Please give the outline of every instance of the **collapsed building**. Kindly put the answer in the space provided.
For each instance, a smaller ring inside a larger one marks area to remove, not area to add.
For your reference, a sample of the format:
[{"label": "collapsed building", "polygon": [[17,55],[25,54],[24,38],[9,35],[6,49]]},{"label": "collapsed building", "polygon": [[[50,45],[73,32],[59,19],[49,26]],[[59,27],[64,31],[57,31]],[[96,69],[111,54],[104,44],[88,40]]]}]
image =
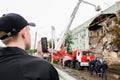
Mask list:
[{"label": "collapsed building", "polygon": [[[92,18],[83,24],[72,30],[72,35],[74,39],[74,44],[72,45],[72,49],[89,49],[93,51],[93,52],[97,54],[97,57],[104,58],[108,58],[108,57],[117,59],[118,58],[120,57],[120,41],[119,37],[120,33],[119,33],[120,31],[116,31],[116,29],[118,30],[120,29],[120,25],[119,21],[120,17],[120,2],[115,3],[114,5],[103,11],[99,14],[93,18]],[[115,38],[116,40],[117,43],[115,43]],[[117,38],[119,39],[116,39]]]}]

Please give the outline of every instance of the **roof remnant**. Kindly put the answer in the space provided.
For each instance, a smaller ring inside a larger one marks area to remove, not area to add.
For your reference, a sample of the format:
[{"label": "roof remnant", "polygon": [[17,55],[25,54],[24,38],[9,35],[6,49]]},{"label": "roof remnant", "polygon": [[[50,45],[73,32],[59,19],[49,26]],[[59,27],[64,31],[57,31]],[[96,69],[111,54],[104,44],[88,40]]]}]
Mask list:
[{"label": "roof remnant", "polygon": [[91,30],[95,30],[103,26],[99,25],[98,24],[104,21],[109,17],[110,18],[116,17],[116,14],[114,13],[110,13],[106,14],[102,14],[96,17],[89,25],[88,29]]}]

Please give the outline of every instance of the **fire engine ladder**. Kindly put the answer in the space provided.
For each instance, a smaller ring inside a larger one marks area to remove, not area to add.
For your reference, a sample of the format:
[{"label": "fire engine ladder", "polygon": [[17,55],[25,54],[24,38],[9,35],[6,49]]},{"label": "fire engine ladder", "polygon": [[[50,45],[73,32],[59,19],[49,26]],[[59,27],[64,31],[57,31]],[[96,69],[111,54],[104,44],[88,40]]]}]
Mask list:
[{"label": "fire engine ladder", "polygon": [[74,19],[79,7],[80,3],[83,2],[90,5],[94,6],[96,11],[100,11],[101,9],[99,5],[97,6],[88,2],[87,2],[83,0],[79,0],[72,13],[69,20],[68,24],[65,28],[63,34],[62,33],[61,37],[57,43],[56,47],[55,45],[55,50],[60,50],[60,48],[63,43],[68,32]]},{"label": "fire engine ladder", "polygon": [[68,24],[65,28],[63,34],[62,33],[61,37],[57,43],[56,47],[55,45],[55,50],[60,50],[60,48],[63,43],[68,32],[74,19],[77,12],[80,4],[82,1],[83,0],[79,0],[72,13],[69,20]]}]

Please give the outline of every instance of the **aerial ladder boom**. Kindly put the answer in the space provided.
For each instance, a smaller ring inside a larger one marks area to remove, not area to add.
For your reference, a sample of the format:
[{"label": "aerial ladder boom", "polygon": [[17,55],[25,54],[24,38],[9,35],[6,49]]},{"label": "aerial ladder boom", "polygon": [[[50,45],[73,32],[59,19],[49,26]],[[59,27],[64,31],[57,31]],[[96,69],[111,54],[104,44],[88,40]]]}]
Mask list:
[{"label": "aerial ladder boom", "polygon": [[79,0],[72,13],[69,20],[68,24],[65,28],[64,31],[61,36],[58,42],[57,43],[56,47],[55,45],[55,50],[60,50],[60,48],[63,43],[68,32],[74,19],[77,12],[80,4],[82,1],[83,0]]}]

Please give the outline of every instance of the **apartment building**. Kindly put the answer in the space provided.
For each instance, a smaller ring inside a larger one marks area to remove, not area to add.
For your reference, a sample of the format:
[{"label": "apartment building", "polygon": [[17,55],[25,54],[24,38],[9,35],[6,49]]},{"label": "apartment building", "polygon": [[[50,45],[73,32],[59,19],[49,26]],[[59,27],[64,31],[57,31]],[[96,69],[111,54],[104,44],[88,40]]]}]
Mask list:
[{"label": "apartment building", "polygon": [[120,2],[118,2],[116,3],[107,9],[101,12],[101,13],[90,19],[81,25],[72,30],[72,32],[73,40],[74,44],[72,44],[72,49],[74,50],[79,49],[77,50],[85,49],[89,49],[95,52],[95,53],[102,54],[105,56],[106,55],[107,57],[108,53],[107,55],[108,52],[105,53],[104,50],[106,51],[106,50],[110,51],[107,49],[110,49],[111,43],[111,41],[114,36],[109,34],[108,31],[109,33],[109,29],[117,24],[115,21],[115,18],[118,17],[117,12],[118,11],[120,10]]}]

